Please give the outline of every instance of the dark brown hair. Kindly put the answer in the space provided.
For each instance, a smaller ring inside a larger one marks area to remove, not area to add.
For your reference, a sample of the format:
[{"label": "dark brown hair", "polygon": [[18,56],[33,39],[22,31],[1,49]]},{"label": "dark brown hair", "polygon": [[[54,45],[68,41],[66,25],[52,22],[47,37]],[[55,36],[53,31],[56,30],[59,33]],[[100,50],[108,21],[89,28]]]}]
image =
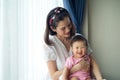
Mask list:
[{"label": "dark brown hair", "polygon": [[72,27],[70,33],[70,37],[74,35],[75,35],[75,28],[70,16],[70,15],[66,9],[61,7],[57,7],[53,9],[48,13],[46,21],[46,27],[44,36],[44,40],[47,45],[51,45],[52,44],[49,39],[49,34],[52,35],[56,35],[56,31],[55,33],[50,27],[53,27],[51,28],[56,29],[57,26],[59,22],[60,21],[64,20],[65,17],[68,17],[69,18],[72,25]]},{"label": "dark brown hair", "polygon": [[70,43],[71,47],[72,46],[74,42],[79,41],[80,41],[84,42],[86,47],[88,47],[88,44],[86,39],[81,35],[76,35],[72,37]]}]

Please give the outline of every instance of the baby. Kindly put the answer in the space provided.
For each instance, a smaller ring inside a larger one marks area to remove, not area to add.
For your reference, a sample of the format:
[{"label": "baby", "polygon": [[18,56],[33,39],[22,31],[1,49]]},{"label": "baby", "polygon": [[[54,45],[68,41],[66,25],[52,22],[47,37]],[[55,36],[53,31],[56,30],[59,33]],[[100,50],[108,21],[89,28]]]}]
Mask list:
[{"label": "baby", "polygon": [[[63,72],[63,80],[91,80],[90,73],[90,59],[87,53],[88,44],[87,41],[83,36],[79,35],[74,35],[76,36],[72,37],[70,45],[71,45],[71,48],[73,55],[67,58]],[[75,65],[81,61],[81,60],[85,60],[88,64],[89,66],[86,71],[85,69],[77,71],[71,74],[70,73],[70,69]]]}]

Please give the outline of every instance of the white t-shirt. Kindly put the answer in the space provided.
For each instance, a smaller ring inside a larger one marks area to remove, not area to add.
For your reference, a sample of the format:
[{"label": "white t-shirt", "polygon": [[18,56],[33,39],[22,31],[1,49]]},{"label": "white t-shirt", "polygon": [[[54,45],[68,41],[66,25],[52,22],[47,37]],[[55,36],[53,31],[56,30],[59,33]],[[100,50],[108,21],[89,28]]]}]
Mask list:
[{"label": "white t-shirt", "polygon": [[[59,70],[63,69],[67,58],[68,57],[71,55],[71,52],[68,52],[66,48],[62,42],[55,36],[50,36],[50,39],[54,44],[51,46],[45,44],[44,47],[44,54],[43,52],[44,56],[44,59],[47,65],[47,61],[54,60],[52,61],[56,61],[57,66],[58,70]],[[42,80],[52,80],[48,71],[48,69],[44,70],[47,71],[43,73],[44,77],[44,79]],[[92,51],[91,49],[89,53]],[[46,66],[45,68],[47,68]]]}]

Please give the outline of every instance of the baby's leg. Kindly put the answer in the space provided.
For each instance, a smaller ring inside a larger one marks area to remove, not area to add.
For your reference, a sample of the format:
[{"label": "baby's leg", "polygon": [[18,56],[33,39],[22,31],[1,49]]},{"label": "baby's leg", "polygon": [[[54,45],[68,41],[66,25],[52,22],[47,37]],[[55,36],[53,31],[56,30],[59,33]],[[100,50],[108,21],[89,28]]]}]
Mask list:
[{"label": "baby's leg", "polygon": [[71,77],[70,80],[80,80],[76,77]]}]

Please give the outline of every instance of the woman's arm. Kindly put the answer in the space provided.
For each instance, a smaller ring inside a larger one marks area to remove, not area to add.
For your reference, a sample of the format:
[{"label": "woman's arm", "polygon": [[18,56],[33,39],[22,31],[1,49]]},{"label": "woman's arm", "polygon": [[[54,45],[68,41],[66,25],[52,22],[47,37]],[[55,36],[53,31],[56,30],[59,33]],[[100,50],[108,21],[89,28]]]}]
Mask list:
[{"label": "woman's arm", "polygon": [[91,60],[91,62],[92,70],[96,78],[96,80],[102,80],[102,78],[99,67],[95,60],[94,60],[92,56],[90,56]]},{"label": "woman's arm", "polygon": [[64,67],[63,72],[62,76],[63,74],[62,79],[63,80],[68,80],[69,72],[68,68],[66,67]]},{"label": "woman's arm", "polygon": [[48,61],[47,63],[48,69],[53,80],[58,80],[63,71],[63,70],[58,71],[56,64],[56,62],[54,61]]}]

